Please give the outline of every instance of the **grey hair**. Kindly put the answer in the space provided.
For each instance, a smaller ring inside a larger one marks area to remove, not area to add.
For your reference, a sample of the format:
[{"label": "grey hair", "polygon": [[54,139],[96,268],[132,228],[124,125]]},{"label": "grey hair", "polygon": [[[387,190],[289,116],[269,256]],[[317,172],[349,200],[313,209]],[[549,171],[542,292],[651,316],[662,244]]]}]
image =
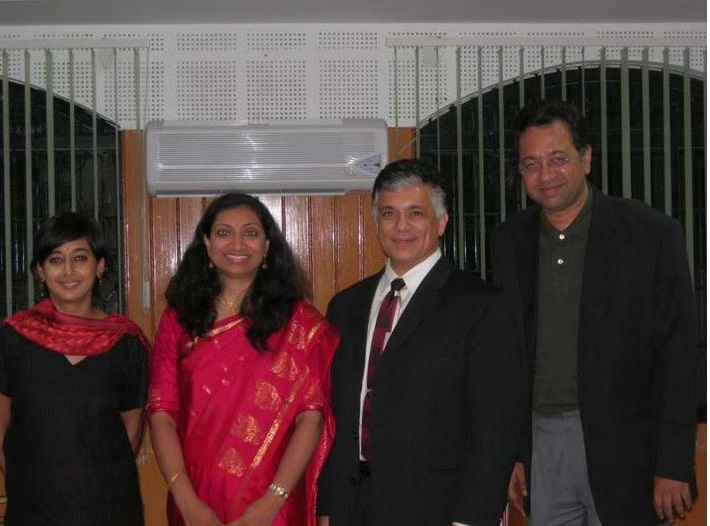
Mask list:
[{"label": "grey hair", "polygon": [[424,185],[429,186],[432,190],[431,202],[435,212],[437,219],[439,219],[447,213],[446,200],[446,194],[443,188],[437,185],[433,185],[423,181],[419,175],[410,175],[405,177],[399,178],[384,184],[374,192],[374,196],[372,202],[372,216],[376,219],[379,213],[379,203],[380,193],[382,190],[389,191],[397,191],[407,189],[419,185]]}]

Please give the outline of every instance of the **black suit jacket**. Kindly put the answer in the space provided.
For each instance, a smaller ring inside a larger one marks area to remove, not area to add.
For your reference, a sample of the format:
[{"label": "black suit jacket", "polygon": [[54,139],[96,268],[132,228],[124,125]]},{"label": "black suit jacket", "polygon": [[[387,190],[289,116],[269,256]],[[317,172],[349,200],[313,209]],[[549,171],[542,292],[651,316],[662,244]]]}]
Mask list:
[{"label": "black suit jacket", "polygon": [[[473,525],[497,525],[504,506],[508,477],[513,464],[521,426],[522,399],[521,342],[514,339],[510,307],[503,295],[477,278],[463,274],[441,258],[425,278],[400,317],[379,363],[372,394],[370,453],[372,491],[369,508],[374,524],[392,526],[448,526],[453,520]],[[336,295],[329,304],[327,316],[342,336],[332,367],[333,407],[336,418],[336,437],[319,484],[319,515],[331,515],[331,526],[350,525],[357,491],[360,395],[364,367],[368,316],[381,271]]]},{"label": "black suit jacket", "polygon": [[[579,406],[586,448],[589,479],[599,517],[605,525],[645,525],[659,523],[653,509],[653,475],[694,483],[694,444],[696,428],[698,361],[696,314],[683,234],[677,222],[638,201],[609,197],[592,188],[594,201],[585,260],[580,305],[578,352]],[[530,371],[534,370],[536,331],[540,208],[535,204],[499,227],[492,235],[492,259],[494,282],[514,296],[516,324],[525,337]],[[528,469],[530,454],[530,420],[521,455]]]}]

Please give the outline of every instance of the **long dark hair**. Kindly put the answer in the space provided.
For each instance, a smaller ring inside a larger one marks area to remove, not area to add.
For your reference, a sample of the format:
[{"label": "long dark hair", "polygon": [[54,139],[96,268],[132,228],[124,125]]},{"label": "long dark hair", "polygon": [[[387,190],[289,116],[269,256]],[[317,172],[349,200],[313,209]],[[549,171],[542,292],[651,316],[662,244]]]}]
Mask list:
[{"label": "long dark hair", "polygon": [[216,299],[222,291],[222,285],[216,269],[211,267],[203,237],[209,237],[216,217],[220,212],[237,207],[247,207],[255,213],[259,219],[269,242],[265,263],[259,270],[241,305],[241,312],[253,321],[246,335],[254,347],[261,351],[266,350],[266,339],[286,324],[292,315],[295,303],[303,297],[302,278],[293,253],[269,210],[257,199],[244,193],[227,193],[218,198],[207,207],[196,228],[193,240],[186,250],[175,274],[171,279],[165,294],[168,304],[178,312],[180,322],[191,336],[203,337],[217,319]]},{"label": "long dark hair", "polygon": [[[35,234],[33,246],[33,258],[30,264],[30,268],[35,274],[37,270],[57,247],[69,242],[84,238],[87,242],[98,263],[102,258],[107,263],[108,253],[102,232],[96,222],[90,217],[78,212],[66,212],[48,218],[42,224]],[[92,298],[94,305],[99,304],[101,300],[99,280],[97,279],[93,283]],[[42,292],[49,294],[45,284],[41,284]]]}]

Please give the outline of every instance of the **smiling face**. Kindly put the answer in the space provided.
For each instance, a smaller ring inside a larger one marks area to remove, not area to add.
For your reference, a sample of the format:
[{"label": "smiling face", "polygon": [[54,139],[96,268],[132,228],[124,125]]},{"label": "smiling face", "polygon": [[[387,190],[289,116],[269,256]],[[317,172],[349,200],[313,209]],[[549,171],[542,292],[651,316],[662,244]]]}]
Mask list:
[{"label": "smiling face", "polygon": [[231,279],[253,281],[267,253],[269,244],[261,221],[255,212],[248,206],[239,206],[223,210],[217,214],[208,236],[204,236],[204,241],[210,260],[217,270],[222,280]]},{"label": "smiling face", "polygon": [[70,314],[81,315],[86,315],[90,313],[92,308],[92,293],[96,280],[101,278],[105,270],[105,259],[97,260],[86,238],[82,238],[65,243],[55,248],[51,252],[36,268],[37,275],[46,288],[51,299],[58,311]]},{"label": "smiling face", "polygon": [[582,209],[588,195],[587,178],[591,164],[591,147],[587,146],[580,151],[575,146],[568,126],[563,121],[554,121],[547,125],[541,126],[531,126],[521,133],[518,143],[521,174],[524,187],[530,198],[541,206],[548,220],[559,229],[563,229],[570,225]]},{"label": "smiling face", "polygon": [[383,251],[388,257],[393,270],[400,276],[435,252],[439,244],[439,238],[444,233],[449,217],[445,211],[441,217],[437,217],[432,201],[432,188],[425,184],[418,184],[395,190],[381,190],[375,217],[379,242]]}]

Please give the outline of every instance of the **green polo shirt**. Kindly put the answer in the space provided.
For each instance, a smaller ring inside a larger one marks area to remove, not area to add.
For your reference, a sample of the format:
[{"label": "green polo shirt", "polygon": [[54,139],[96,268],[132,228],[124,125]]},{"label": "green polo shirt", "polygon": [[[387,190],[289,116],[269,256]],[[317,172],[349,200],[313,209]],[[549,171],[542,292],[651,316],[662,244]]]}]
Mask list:
[{"label": "green polo shirt", "polygon": [[586,203],[574,222],[562,232],[553,227],[542,214],[540,224],[539,247],[539,277],[537,341],[534,380],[533,405],[534,410],[547,413],[552,413],[572,410],[578,407],[577,363],[578,351],[578,332],[581,290],[588,234],[592,212],[592,193],[590,189]]}]

